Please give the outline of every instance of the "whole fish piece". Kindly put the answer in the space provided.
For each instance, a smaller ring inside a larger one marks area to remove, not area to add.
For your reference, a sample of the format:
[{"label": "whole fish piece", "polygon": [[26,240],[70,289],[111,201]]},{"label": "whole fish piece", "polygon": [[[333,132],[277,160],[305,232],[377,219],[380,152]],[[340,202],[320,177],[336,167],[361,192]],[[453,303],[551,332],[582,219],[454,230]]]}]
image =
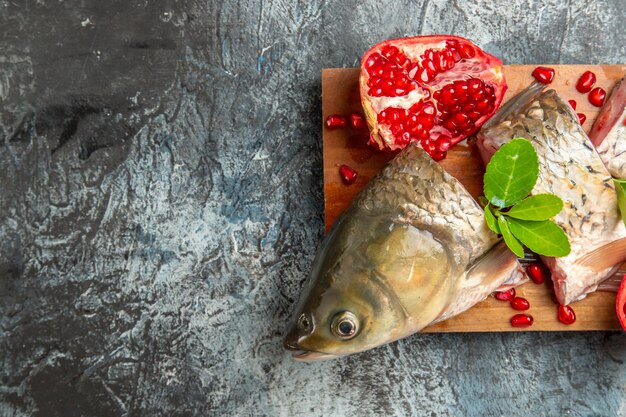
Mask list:
[{"label": "whole fish piece", "polygon": [[613,177],[626,180],[626,85],[625,77],[620,80],[613,88],[611,95],[602,108],[590,132],[589,137],[596,148],[600,157]]},{"label": "whole fish piece", "polygon": [[386,168],[363,189],[346,212],[338,219],[323,243],[314,262],[311,274],[283,344],[300,360],[319,360],[360,352],[410,335],[429,325],[465,311],[502,285],[511,285],[521,278],[516,258],[485,224],[482,210],[462,184],[448,174],[420,148],[413,144],[406,148],[388,164]]},{"label": "whole fish piece", "polygon": [[483,127],[478,136],[478,145],[485,164],[500,146],[514,138],[522,137],[532,141],[539,158],[539,177],[531,194],[552,193],[562,198],[564,202],[564,209],[553,219],[567,233],[571,246],[571,252],[568,256],[559,258],[541,257],[551,270],[557,299],[563,306],[583,298],[589,293],[595,291],[600,283],[609,277],[626,252],[626,230],[620,216],[614,184],[611,177],[582,128],[571,106],[553,90],[543,91],[544,85],[535,83],[509,101]]}]

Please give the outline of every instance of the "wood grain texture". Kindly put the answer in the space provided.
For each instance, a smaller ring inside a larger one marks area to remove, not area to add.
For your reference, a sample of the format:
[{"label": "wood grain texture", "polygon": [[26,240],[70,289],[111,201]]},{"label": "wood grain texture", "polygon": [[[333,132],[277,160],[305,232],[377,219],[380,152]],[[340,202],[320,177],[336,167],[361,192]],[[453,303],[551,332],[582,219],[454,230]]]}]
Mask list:
[{"label": "wood grain texture", "polygon": [[[615,293],[597,292],[574,304],[577,320],[575,324],[568,326],[558,323],[551,282],[541,286],[530,283],[518,288],[518,293],[530,301],[531,309],[527,312],[535,317],[535,325],[526,329],[517,329],[510,326],[509,320],[516,312],[506,303],[489,298],[465,313],[426,329],[425,332],[477,332],[529,330],[538,331],[609,330],[620,329],[615,312]],[[367,145],[368,131],[351,129],[335,130],[323,129],[324,188],[325,204],[325,222],[327,231],[338,216],[347,208],[354,197],[385,165],[395,154],[376,151]],[[596,85],[610,91],[614,83],[626,74],[626,65],[551,65],[556,70],[555,79],[550,87],[558,91],[563,97],[577,101],[577,112],[587,115],[584,127],[588,132],[596,117],[599,109],[589,103],[586,96],[576,92],[575,85],[578,76],[586,70],[594,71],[598,79]],[[362,111],[358,88],[358,68],[343,69],[322,69],[322,101],[323,121],[330,114],[346,114]],[[482,194],[484,168],[473,138],[450,149],[447,158],[440,164],[461,182],[475,198]],[[505,102],[524,88],[532,81],[531,72],[535,65],[507,65],[504,70],[508,86],[505,96]],[[344,185],[339,177],[338,166],[345,163],[358,171],[358,180],[350,186]]]}]

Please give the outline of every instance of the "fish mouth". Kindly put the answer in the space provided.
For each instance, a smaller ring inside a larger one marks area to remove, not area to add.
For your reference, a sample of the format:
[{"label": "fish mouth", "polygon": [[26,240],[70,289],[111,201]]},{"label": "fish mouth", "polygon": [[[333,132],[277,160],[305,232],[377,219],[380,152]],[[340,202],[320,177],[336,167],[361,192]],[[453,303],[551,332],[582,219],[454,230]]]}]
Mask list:
[{"label": "fish mouth", "polygon": [[296,351],[292,353],[292,358],[297,361],[308,362],[319,361],[323,361],[333,359],[339,357],[336,355],[321,352],[313,351]]},{"label": "fish mouth", "polygon": [[297,361],[308,362],[330,360],[338,357],[340,355],[336,355],[317,351],[303,350],[296,346],[290,343],[284,343],[285,349],[291,353],[293,359]]}]

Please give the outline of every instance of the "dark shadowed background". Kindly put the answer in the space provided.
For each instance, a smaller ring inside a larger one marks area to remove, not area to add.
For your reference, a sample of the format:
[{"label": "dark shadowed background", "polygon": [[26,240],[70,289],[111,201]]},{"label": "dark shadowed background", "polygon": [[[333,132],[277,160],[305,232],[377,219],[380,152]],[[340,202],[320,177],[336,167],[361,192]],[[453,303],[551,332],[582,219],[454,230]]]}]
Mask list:
[{"label": "dark shadowed background", "polygon": [[140,1],[120,0],[44,1],[0,0],[0,417],[45,416],[330,415],[607,416],[626,415],[626,334],[605,332],[569,333],[420,335],[358,355],[323,363],[297,364],[281,348],[281,337],[323,234],[321,135],[321,67],[356,67],[364,50],[384,39],[418,34],[449,33],[468,37],[507,63],[624,63],[626,59],[626,8],[623,1],[415,1]]}]

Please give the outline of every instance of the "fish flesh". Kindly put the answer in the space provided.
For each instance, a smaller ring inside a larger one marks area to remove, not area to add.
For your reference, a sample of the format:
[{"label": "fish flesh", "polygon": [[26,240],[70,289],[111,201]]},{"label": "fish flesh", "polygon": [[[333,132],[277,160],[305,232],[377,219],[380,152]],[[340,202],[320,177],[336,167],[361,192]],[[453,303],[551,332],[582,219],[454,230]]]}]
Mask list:
[{"label": "fish flesh", "polygon": [[621,259],[626,255],[626,231],[619,212],[615,188],[610,175],[581,126],[571,106],[553,90],[544,91],[544,84],[534,83],[506,103],[483,127],[477,136],[477,144],[485,164],[498,148],[512,139],[521,137],[530,140],[537,152],[539,160],[539,177],[531,194],[551,193],[561,197],[564,202],[564,209],[553,219],[565,232],[571,244],[571,254],[560,258],[541,257],[551,271],[557,298],[560,304],[567,305],[583,298],[589,293],[595,291],[600,283],[612,275]]},{"label": "fish flesh", "polygon": [[363,351],[410,335],[430,325],[465,311],[499,288],[514,285],[524,278],[516,257],[486,225],[482,209],[460,182],[446,172],[415,144],[411,144],[395,157],[360,193],[333,226],[318,252],[302,297],[283,343],[297,360],[322,360]]},{"label": "fish flesh", "polygon": [[[613,88],[611,94],[600,111],[590,131],[589,136],[592,142],[596,148],[600,157],[612,176],[619,179],[626,179],[626,77],[623,77]],[[617,272],[610,278],[604,281],[599,287],[599,289],[613,291],[617,291],[626,272],[626,264],[623,264]]]},{"label": "fish flesh", "polygon": [[611,95],[602,108],[589,134],[590,139],[595,146],[602,160],[613,177],[626,180],[626,77],[624,77],[614,86]]}]

